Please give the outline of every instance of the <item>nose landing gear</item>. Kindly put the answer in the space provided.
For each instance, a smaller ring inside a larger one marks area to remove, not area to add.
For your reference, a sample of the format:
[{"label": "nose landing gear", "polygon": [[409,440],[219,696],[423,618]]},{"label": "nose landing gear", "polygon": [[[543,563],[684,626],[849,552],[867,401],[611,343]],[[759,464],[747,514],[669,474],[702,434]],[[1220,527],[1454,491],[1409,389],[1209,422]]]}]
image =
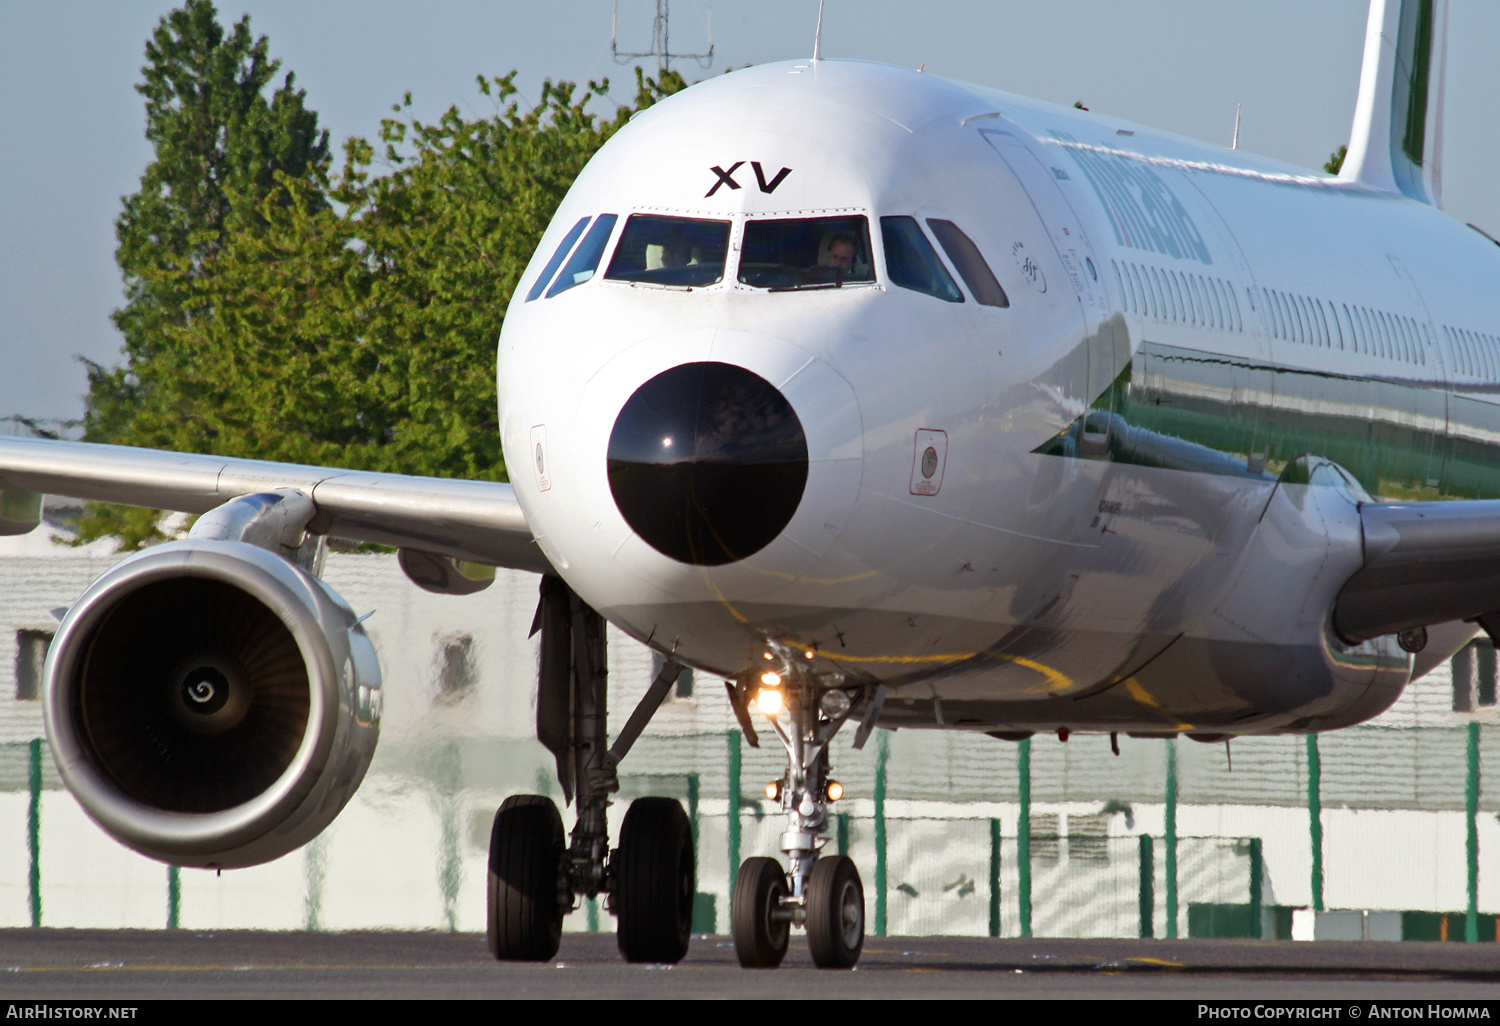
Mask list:
[{"label": "nose landing gear", "polygon": [[776,668],[765,670],[758,681],[731,688],[731,702],[750,743],[757,744],[749,713],[752,706],[764,715],[786,748],[789,766],[782,780],[767,786],[768,797],[779,798],[788,821],[780,843],[789,863],[786,871],[775,859],[756,857],[745,860],[736,879],[731,907],[735,948],[742,967],[771,968],[781,964],[787,950],[791,926],[805,927],[813,960],[819,968],[851,968],[858,962],[864,939],[865,911],[862,883],[853,860],[843,855],[820,857],[829,820],[828,806],[842,796],[842,787],[829,776],[828,745],[861,700],[862,717],[853,746],[860,749],[869,736],[884,701],[884,687],[848,686],[841,676],[816,675],[808,665],[815,653],[797,653],[772,643],[765,656]]}]

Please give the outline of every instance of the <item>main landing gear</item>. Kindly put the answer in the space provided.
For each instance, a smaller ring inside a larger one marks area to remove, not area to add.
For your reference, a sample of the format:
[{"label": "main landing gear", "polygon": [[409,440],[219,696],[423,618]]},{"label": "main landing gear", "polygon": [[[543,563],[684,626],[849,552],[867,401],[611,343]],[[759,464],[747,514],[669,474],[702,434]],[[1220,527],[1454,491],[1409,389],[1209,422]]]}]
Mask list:
[{"label": "main landing gear", "polygon": [[765,716],[787,750],[788,768],[782,779],[767,786],[767,796],[779,800],[788,822],[780,843],[789,868],[768,857],[746,859],[737,875],[731,905],[734,945],[741,965],[748,968],[774,968],[784,960],[792,926],[805,927],[812,959],[819,968],[852,968],[859,959],[864,939],[865,907],[862,883],[853,860],[843,855],[820,855],[826,843],[830,804],[842,797],[843,787],[829,776],[828,744],[858,707],[862,717],[853,746],[863,748],[884,702],[884,688],[849,685],[842,677],[817,674],[810,668],[815,652],[791,650],[773,643],[765,653],[766,664],[755,677],[730,686],[730,700],[749,743],[758,744],[749,711],[752,707]]},{"label": "main landing gear", "polygon": [[487,938],[490,952],[500,960],[547,961],[559,949],[563,916],[586,900],[605,895],[605,908],[617,916],[619,952],[629,962],[676,963],[688,950],[696,883],[694,846],[689,820],[678,801],[657,797],[636,799],[625,814],[616,850],[609,849],[607,819],[610,796],[618,791],[617,767],[664,698],[682,667],[669,659],[613,745],[607,748],[607,673],[604,620],[556,577],[544,577],[533,633],[542,633],[537,715],[539,740],[556,756],[559,780],[569,801],[577,800],[577,820],[568,840],[556,805],[549,797],[523,795],[508,797],[496,814],[491,835],[488,879]]}]

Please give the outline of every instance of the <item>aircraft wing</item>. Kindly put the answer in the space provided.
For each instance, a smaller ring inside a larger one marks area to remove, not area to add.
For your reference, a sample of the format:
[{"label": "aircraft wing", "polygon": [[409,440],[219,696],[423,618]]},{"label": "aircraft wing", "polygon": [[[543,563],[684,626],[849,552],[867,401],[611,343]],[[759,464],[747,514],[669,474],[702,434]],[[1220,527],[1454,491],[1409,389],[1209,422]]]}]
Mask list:
[{"label": "aircraft wing", "polygon": [[429,552],[468,561],[540,573],[555,573],[536,544],[510,484],[398,475],[86,443],[20,438],[0,438],[0,490],[56,494],[83,499],[202,514],[240,495],[280,488],[294,488],[310,496],[318,510],[308,528],[315,533]]},{"label": "aircraft wing", "polygon": [[1365,564],[1345,583],[1335,604],[1334,625],[1339,634],[1352,642],[1451,621],[1475,621],[1493,635],[1500,631],[1500,500],[1364,504],[1361,509]]}]

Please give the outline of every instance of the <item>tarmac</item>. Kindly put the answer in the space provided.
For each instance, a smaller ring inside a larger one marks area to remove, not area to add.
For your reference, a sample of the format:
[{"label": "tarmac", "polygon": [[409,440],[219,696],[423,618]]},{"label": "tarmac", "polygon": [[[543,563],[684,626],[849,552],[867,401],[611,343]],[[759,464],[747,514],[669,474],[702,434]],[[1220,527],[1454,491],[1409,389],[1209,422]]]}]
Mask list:
[{"label": "tarmac", "polygon": [[963,937],[868,938],[859,967],[852,971],[817,970],[810,962],[803,938],[795,937],[784,965],[778,970],[743,970],[727,937],[695,935],[688,957],[677,966],[629,965],[621,961],[612,934],[566,934],[558,957],[545,963],[498,963],[489,956],[482,935],[428,932],[301,932],[0,929],[0,1003],[22,1000],[139,1001],[162,999],[515,999],[727,998],[904,999],[967,998],[1232,1000],[1393,1000],[1500,1001],[1500,944],[1186,940],[994,939]]}]

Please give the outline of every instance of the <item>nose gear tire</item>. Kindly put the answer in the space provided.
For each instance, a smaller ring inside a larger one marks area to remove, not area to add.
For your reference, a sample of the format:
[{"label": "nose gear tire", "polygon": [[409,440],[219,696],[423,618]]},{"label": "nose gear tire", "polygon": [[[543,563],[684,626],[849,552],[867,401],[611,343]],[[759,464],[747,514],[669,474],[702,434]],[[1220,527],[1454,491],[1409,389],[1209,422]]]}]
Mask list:
[{"label": "nose gear tire", "polygon": [[528,961],[549,961],[559,949],[564,910],[560,885],[565,844],[563,826],[557,807],[549,798],[533,795],[517,795],[506,799],[495,816],[491,835],[487,895],[487,939],[490,952],[499,960]]},{"label": "nose gear tire", "polygon": [[634,800],[624,818],[614,864],[615,874],[614,907],[618,917],[618,946],[625,961],[640,963],[677,963],[687,954],[696,886],[695,857],[690,823],[679,802],[669,798],[649,797]]},{"label": "nose gear tire", "polygon": [[809,879],[806,894],[806,926],[810,953],[815,964],[819,968],[842,969],[852,968],[860,957],[864,936],[864,898],[861,880],[853,860],[844,856],[827,856],[816,861]]},{"label": "nose gear tire", "polygon": [[737,956],[743,968],[774,968],[781,964],[787,951],[790,931],[790,920],[776,915],[782,908],[782,901],[788,894],[785,870],[774,858],[752,857],[742,863],[735,882],[731,905],[732,931]]}]

